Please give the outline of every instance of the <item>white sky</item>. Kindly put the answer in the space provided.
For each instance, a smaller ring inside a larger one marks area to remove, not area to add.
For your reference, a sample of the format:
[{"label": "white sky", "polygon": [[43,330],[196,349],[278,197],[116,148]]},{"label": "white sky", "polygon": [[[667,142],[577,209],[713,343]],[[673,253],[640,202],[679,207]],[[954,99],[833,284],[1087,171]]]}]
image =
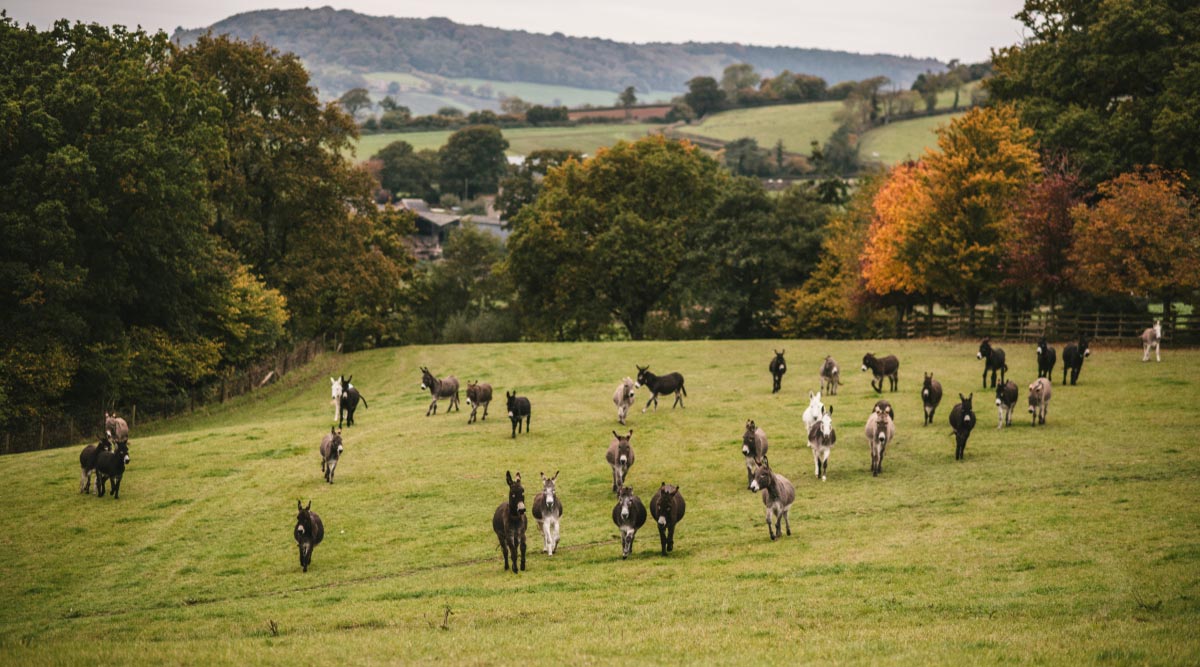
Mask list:
[{"label": "white sky", "polygon": [[1023,6],[1022,0],[753,0],[742,2],[703,0],[604,0],[588,2],[573,0],[353,0],[319,3],[288,0],[171,0],[150,3],[145,0],[0,0],[12,19],[45,28],[59,18],[107,24],[139,25],[149,30],[204,27],[237,13],[259,9],[331,6],[371,15],[413,17],[443,16],[462,23],[546,33],[559,32],[574,36],[599,37],[628,42],[730,41],[756,45],[822,48],[864,53],[886,53],[976,62],[988,59],[991,49],[1020,42],[1022,26],[1011,17]]}]

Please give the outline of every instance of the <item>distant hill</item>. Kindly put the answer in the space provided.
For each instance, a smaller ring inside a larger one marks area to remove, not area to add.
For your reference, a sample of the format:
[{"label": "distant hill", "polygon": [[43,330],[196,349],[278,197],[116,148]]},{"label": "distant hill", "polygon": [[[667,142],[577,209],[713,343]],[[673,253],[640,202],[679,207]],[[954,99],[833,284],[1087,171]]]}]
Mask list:
[{"label": "distant hill", "polygon": [[459,24],[444,18],[416,19],[372,16],[326,7],[318,9],[264,10],[234,15],[207,28],[189,30],[177,29],[172,39],[185,46],[207,30],[247,40],[256,37],[283,51],[296,53],[305,63],[325,98],[366,82],[363,75],[369,72],[409,72],[453,79],[469,78],[509,82],[524,82],[618,92],[631,84],[641,91],[684,91],[686,81],[697,75],[719,76],[727,64],[750,62],[761,74],[775,74],[785,69],[820,76],[831,84],[881,75],[906,88],[919,74],[928,70],[941,71],[945,65],[937,60],[882,54],[862,54],[806,48],[748,46],[734,43],[632,44],[603,39],[570,37],[557,33],[550,35]]}]

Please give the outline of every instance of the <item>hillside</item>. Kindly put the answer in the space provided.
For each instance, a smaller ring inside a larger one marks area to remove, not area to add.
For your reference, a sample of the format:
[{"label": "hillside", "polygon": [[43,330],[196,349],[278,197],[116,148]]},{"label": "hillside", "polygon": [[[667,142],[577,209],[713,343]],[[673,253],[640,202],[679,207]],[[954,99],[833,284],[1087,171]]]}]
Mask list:
[{"label": "hillside", "polygon": [[641,91],[683,91],[686,81],[697,75],[719,76],[726,65],[748,61],[764,74],[787,70],[819,75],[831,83],[883,75],[905,88],[924,70],[942,71],[945,65],[935,60],[883,54],[860,54],[817,49],[751,46],[730,43],[632,44],[603,39],[567,37],[559,33],[550,35],[459,24],[444,18],[420,19],[372,16],[326,7],[318,9],[265,10],[236,14],[209,27],[175,32],[172,39],[186,45],[208,30],[245,39],[257,37],[283,51],[294,52],[303,60],[326,98],[365,81],[362,75],[371,72],[421,73],[443,77],[553,85],[616,92],[631,84]]},{"label": "hillside", "polygon": [[[78,494],[78,447],[0,457],[4,530],[0,534],[0,664],[145,664],[495,664],[500,656],[566,656],[585,664],[975,664],[1197,664],[1200,652],[1194,629],[1200,621],[1199,453],[1189,419],[1199,386],[1190,371],[1200,352],[1172,350],[1170,363],[1142,365],[1138,349],[1094,349],[1077,387],[1055,386],[1047,426],[1031,428],[1022,410],[1012,428],[997,432],[990,392],[981,390],[973,343],[771,341],[410,346],[323,358],[258,394],[132,434],[132,460],[118,501]],[[623,562],[611,515],[610,471],[602,457],[615,423],[611,389],[638,363],[687,376],[686,408],[630,415],[636,459],[628,481],[646,502],[662,480],[678,484],[688,503],[671,556],[663,557],[652,521],[638,533],[632,556]],[[490,517],[506,493],[505,470],[521,471],[530,504],[541,472],[555,474],[565,511],[560,551],[548,558],[530,519],[526,572],[504,573]],[[747,491],[740,441],[748,417],[768,431],[772,465],[796,484],[790,537],[769,541],[759,498]],[[862,423],[876,398],[855,363],[867,348],[903,359],[900,393],[891,394],[899,428],[879,477],[871,477]],[[799,422],[820,361],[827,352],[842,360],[845,385],[831,403],[839,433],[824,483],[815,480]],[[496,385],[489,420],[468,426],[467,411],[424,417],[430,396],[418,389],[420,365]],[[330,421],[328,374],[350,373],[365,395],[332,486],[321,480],[317,446]],[[292,534],[296,499],[311,500],[327,531],[307,573],[301,573]],[[946,414],[959,391],[974,393],[979,423],[961,462],[955,462]],[[502,393],[515,388],[533,401],[532,433],[510,440]],[[933,427],[922,427],[918,378],[933,368],[947,390]],[[1011,376],[1022,385],[1035,373],[1032,345],[1008,344]],[[791,368],[775,396],[766,369],[772,347],[785,347]]]},{"label": "hillside", "polygon": [[[621,140],[634,141],[661,127],[653,124],[634,123],[630,124],[598,124],[569,127],[511,128],[502,130],[504,138],[509,142],[508,154],[524,156],[538,149],[570,149],[593,155],[598,148],[610,146]],[[410,143],[416,150],[429,149],[436,150],[442,147],[453,132],[449,130],[437,131],[399,133],[387,132],[361,135],[354,147],[354,158],[360,161],[368,159],[388,144],[400,140]]]},{"label": "hillside", "polygon": [[861,163],[877,162],[886,165],[890,165],[907,160],[916,160],[921,158],[927,148],[934,148],[937,144],[936,129],[946,125],[962,114],[944,114],[895,122],[872,129],[861,137],[859,154]]}]

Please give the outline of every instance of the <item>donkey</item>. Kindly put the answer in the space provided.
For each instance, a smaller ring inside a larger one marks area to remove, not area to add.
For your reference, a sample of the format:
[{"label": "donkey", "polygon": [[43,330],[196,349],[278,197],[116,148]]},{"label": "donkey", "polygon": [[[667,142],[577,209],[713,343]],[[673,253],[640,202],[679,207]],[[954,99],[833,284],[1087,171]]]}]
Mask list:
[{"label": "donkey", "polygon": [[814,393],[810,391],[810,403],[802,415],[802,419],[806,430],[810,428],[814,422],[820,419],[824,406],[822,401],[820,392]]},{"label": "donkey", "polygon": [[558,545],[560,538],[560,521],[563,514],[563,506],[556,492],[556,480],[559,474],[557,470],[553,477],[547,478],[544,474],[539,472],[544,489],[535,495],[532,513],[542,534],[544,542],[543,551],[552,557]]},{"label": "donkey", "polygon": [[437,413],[437,404],[439,399],[447,398],[451,401],[446,412],[459,409],[459,384],[456,377],[450,376],[440,379],[436,378],[426,367],[421,367],[422,377],[420,388],[431,392],[432,400],[427,412],[426,417]]},{"label": "donkey", "polygon": [[481,419],[485,421],[488,414],[488,410],[493,393],[492,386],[487,383],[483,383],[468,381],[466,396],[467,403],[471,408],[468,424],[476,422],[477,409],[482,404],[484,411]]},{"label": "donkey", "polygon": [[838,387],[840,383],[840,373],[838,365],[831,356],[826,356],[819,372],[820,390],[830,396],[836,396]]},{"label": "donkey", "polygon": [[294,530],[294,538],[298,545],[300,562],[303,572],[306,572],[311,562],[313,549],[323,540],[324,530],[323,524],[320,518],[316,513],[311,511],[311,499],[306,506],[302,506],[301,501],[297,500],[298,513]]},{"label": "donkey", "polygon": [[1004,351],[1000,348],[991,346],[990,339],[985,337],[981,342],[977,355],[977,359],[986,360],[982,378],[984,388],[988,388],[988,372],[991,371],[991,387],[995,389],[997,381],[996,376],[998,370],[1000,374],[1000,382],[1004,383],[1007,370]]},{"label": "donkey", "polygon": [[1039,338],[1036,349],[1037,353],[1038,373],[1038,377],[1044,377],[1051,378],[1056,361],[1056,352],[1055,348],[1049,345],[1044,335]]},{"label": "donkey", "polygon": [[1161,362],[1160,347],[1162,336],[1161,320],[1155,320],[1153,327],[1148,328],[1143,331],[1141,335],[1144,350],[1143,359],[1143,363],[1149,361],[1150,350],[1153,348],[1155,353],[1156,362]]},{"label": "donkey", "polygon": [[333,421],[340,421],[341,406],[342,384],[339,378],[330,377],[331,387],[331,403],[333,407]]},{"label": "donkey", "polygon": [[972,407],[973,393],[965,397],[960,393],[960,403],[953,407],[949,417],[949,421],[952,428],[952,433],[956,439],[955,460],[962,460],[964,456],[965,446],[975,424],[975,417]]},{"label": "donkey", "polygon": [[129,433],[129,427],[126,421],[112,412],[112,414],[105,412],[105,430],[106,438],[110,443],[117,444],[128,443]]},{"label": "donkey", "polygon": [[673,551],[674,535],[676,525],[684,517],[686,506],[684,498],[677,487],[663,482],[659,489],[652,498],[650,505],[651,514],[658,524],[662,553],[664,557],[669,552]]},{"label": "donkey", "polygon": [[339,395],[337,401],[338,412],[337,417],[339,431],[342,427],[344,418],[346,427],[354,426],[354,416],[359,401],[361,400],[365,408],[369,408],[365,399],[357,388],[351,384],[352,377],[341,376],[338,382]]},{"label": "donkey", "polygon": [[895,418],[894,410],[890,402],[885,399],[880,399],[874,404],[873,409],[881,410],[887,413],[889,418],[894,422]]},{"label": "donkey", "polygon": [[657,396],[662,395],[675,394],[675,399],[672,408],[678,406],[683,407],[682,397],[686,397],[687,393],[684,384],[684,377],[677,372],[662,376],[658,376],[648,371],[649,367],[636,366],[638,370],[637,378],[635,384],[635,389],[644,385],[650,390],[651,396],[641,413],[645,413],[652,403],[657,410]]},{"label": "donkey", "polygon": [[624,426],[630,408],[634,405],[635,399],[635,383],[633,379],[625,377],[618,386],[613,395],[613,402],[617,409],[617,416],[619,424]]},{"label": "donkey", "polygon": [[635,458],[630,441],[633,432],[631,428],[628,433],[623,436],[612,430],[614,438],[611,442],[606,452],[606,460],[612,468],[613,479],[612,490],[616,494],[623,485],[629,469],[634,464]]},{"label": "donkey", "polygon": [[1070,385],[1075,386],[1085,358],[1090,356],[1090,351],[1087,338],[1081,335],[1078,343],[1073,343],[1067,344],[1064,348],[1062,357],[1063,363],[1063,384],[1067,384],[1067,377],[1068,369],[1070,372]]},{"label": "donkey", "polygon": [[528,398],[518,396],[514,390],[512,393],[506,392],[506,400],[507,412],[512,425],[512,439],[521,429],[521,421],[523,416],[525,421],[524,428],[524,432],[530,432],[531,410],[531,404]]},{"label": "donkey", "polygon": [[747,482],[748,488],[753,479],[754,470],[757,465],[756,461],[766,459],[768,448],[768,440],[765,431],[756,425],[753,420],[747,420],[743,438],[742,451],[747,469]]},{"label": "donkey", "polygon": [[[764,459],[757,468],[749,489],[754,492],[761,491],[770,539],[774,541],[781,536],[780,527],[781,519],[786,530],[786,534],[790,536],[790,509],[795,499],[795,492],[794,485],[783,476],[773,472]],[[775,525],[772,532],[772,521]]]},{"label": "donkey", "polygon": [[525,571],[527,518],[525,514],[524,492],[519,471],[514,478],[510,471],[506,471],[506,478],[509,489],[508,501],[502,503],[496,508],[493,518],[493,526],[504,555],[504,569],[509,570],[509,559],[511,553],[511,569],[514,574],[518,572],[517,554],[520,550],[520,570]]},{"label": "donkey", "polygon": [[832,423],[832,416],[833,408],[831,405],[827,410],[823,410],[820,420],[813,424],[808,431],[808,445],[812,450],[816,477],[823,481],[826,481],[829,454],[836,441],[836,432]]},{"label": "donkey", "polygon": [[112,448],[111,442],[106,437],[99,440],[96,444],[86,446],[82,451],[80,455],[81,476],[80,485],[80,493],[91,494],[91,479],[96,467],[96,463],[99,453],[103,451],[111,452]]},{"label": "donkey", "polygon": [[111,493],[114,500],[119,499],[119,490],[125,469],[130,462],[127,442],[118,442],[115,451],[102,450],[96,454],[95,470],[97,481],[97,497],[104,497],[106,482],[110,482]]},{"label": "donkey", "polygon": [[1028,406],[1028,410],[1032,417],[1032,425],[1036,427],[1039,423],[1044,425],[1048,409],[1048,404],[1051,398],[1052,388],[1052,381],[1046,378],[1039,378],[1033,384],[1029,385]]},{"label": "donkey", "polygon": [[334,472],[337,465],[343,452],[343,443],[340,429],[335,430],[331,425],[330,433],[325,435],[322,440],[319,450],[322,458],[321,467],[326,483],[333,484]]},{"label": "donkey", "polygon": [[932,424],[935,412],[941,401],[943,392],[940,382],[934,379],[932,373],[924,373],[924,382],[921,394],[924,408],[924,419],[923,426]]},{"label": "donkey", "polygon": [[781,384],[782,378],[787,369],[784,357],[784,351],[774,351],[775,355],[769,365],[769,370],[773,379],[773,388],[772,393],[778,393],[781,389]]},{"label": "donkey", "polygon": [[618,500],[612,511],[612,518],[622,534],[622,559],[627,558],[631,553],[636,532],[643,526],[647,518],[647,512],[643,503],[633,492],[632,487],[622,486],[618,493]]},{"label": "donkey", "polygon": [[1012,420],[1012,416],[1018,397],[1018,386],[1012,381],[1007,381],[997,386],[996,391],[996,405],[998,409],[998,429],[1002,429],[1005,426],[1011,426]]},{"label": "donkey", "polygon": [[895,392],[898,388],[898,376],[899,360],[893,354],[877,359],[873,353],[868,353],[863,357],[861,371],[871,370],[873,375],[871,386],[878,394],[883,392],[883,378],[888,378],[891,391]]},{"label": "donkey", "polygon": [[865,427],[865,433],[871,453],[871,468],[873,476],[878,476],[882,471],[882,463],[888,443],[894,438],[894,424],[886,410],[876,407],[868,418]]}]

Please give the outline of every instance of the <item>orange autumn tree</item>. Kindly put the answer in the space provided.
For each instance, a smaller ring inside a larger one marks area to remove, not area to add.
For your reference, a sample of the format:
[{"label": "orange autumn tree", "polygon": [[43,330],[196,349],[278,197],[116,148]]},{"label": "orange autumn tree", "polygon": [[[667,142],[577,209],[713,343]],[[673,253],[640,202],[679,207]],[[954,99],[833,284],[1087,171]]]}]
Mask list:
[{"label": "orange autumn tree", "polygon": [[1194,201],[1185,194],[1186,176],[1162,171],[1152,167],[1122,174],[1097,186],[1101,200],[1091,207],[1080,204],[1070,211],[1075,222],[1071,255],[1075,259],[1070,274],[1075,285],[1088,292],[1106,294],[1133,294],[1163,300],[1165,316],[1170,319],[1170,305],[1175,297],[1200,287],[1200,221]]},{"label": "orange autumn tree", "polygon": [[911,295],[925,292],[926,286],[924,278],[906,253],[908,241],[916,229],[928,215],[930,200],[924,181],[926,168],[921,162],[906,162],[892,169],[872,201],[872,218],[866,243],[861,255],[862,275],[867,289],[880,297],[895,294]]}]

